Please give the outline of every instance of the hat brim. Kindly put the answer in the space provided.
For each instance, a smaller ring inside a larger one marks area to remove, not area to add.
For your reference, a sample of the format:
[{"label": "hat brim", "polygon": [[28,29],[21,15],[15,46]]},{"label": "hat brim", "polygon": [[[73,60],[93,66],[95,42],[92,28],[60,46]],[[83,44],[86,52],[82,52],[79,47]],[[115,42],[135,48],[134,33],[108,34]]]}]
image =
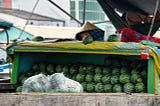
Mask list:
[{"label": "hat brim", "polygon": [[83,26],[81,30],[79,31],[81,32],[90,30],[99,29],[101,28],[99,28],[93,24],[89,22],[86,22]]}]

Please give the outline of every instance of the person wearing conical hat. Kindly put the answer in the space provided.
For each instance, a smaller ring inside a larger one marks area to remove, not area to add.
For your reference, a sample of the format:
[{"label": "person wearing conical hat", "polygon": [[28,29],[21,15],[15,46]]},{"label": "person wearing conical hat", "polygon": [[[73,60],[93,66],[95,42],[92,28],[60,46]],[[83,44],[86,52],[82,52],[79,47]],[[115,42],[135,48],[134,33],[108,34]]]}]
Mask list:
[{"label": "person wearing conical hat", "polygon": [[80,32],[77,33],[75,37],[77,41],[78,40],[82,40],[84,36],[92,36],[93,38],[93,40],[102,41],[104,40],[104,31],[93,24],[89,23],[91,22],[87,22],[82,26],[82,30],[81,28]]}]

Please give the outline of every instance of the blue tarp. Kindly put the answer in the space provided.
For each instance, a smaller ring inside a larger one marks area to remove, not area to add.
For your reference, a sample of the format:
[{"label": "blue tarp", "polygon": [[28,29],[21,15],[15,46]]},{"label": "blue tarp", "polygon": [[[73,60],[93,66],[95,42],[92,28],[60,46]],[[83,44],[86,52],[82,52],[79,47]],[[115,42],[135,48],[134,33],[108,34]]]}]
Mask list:
[{"label": "blue tarp", "polygon": [[12,63],[7,63],[9,64],[0,65],[0,72],[3,72],[4,69],[11,68],[12,67]]}]

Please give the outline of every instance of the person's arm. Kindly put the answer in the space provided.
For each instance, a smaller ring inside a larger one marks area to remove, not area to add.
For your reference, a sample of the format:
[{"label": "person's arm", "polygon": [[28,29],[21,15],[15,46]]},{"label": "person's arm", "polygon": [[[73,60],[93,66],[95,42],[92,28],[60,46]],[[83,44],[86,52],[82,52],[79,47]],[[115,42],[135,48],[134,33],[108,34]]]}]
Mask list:
[{"label": "person's arm", "polygon": [[134,25],[140,23],[144,23],[146,18],[146,15],[140,14],[142,13],[132,12],[127,12],[126,15],[126,20],[129,25]]}]

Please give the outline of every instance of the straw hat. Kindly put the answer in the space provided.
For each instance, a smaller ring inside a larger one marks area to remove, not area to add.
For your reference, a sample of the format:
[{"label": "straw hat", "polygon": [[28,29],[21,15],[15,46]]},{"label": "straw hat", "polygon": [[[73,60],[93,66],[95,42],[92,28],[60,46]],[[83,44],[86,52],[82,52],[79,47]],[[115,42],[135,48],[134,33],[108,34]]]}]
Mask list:
[{"label": "straw hat", "polygon": [[101,28],[99,28],[93,24],[89,23],[91,22],[86,22],[82,27],[82,28],[79,33],[90,30],[99,29]]},{"label": "straw hat", "polygon": [[[82,29],[76,34],[75,38],[78,40],[82,40],[83,37],[86,36],[90,35],[91,36],[95,39],[93,40],[96,40],[103,37],[103,32],[105,32],[93,24],[89,23],[91,22],[86,22],[82,27]],[[99,30],[100,31],[95,31],[95,30]]]}]

